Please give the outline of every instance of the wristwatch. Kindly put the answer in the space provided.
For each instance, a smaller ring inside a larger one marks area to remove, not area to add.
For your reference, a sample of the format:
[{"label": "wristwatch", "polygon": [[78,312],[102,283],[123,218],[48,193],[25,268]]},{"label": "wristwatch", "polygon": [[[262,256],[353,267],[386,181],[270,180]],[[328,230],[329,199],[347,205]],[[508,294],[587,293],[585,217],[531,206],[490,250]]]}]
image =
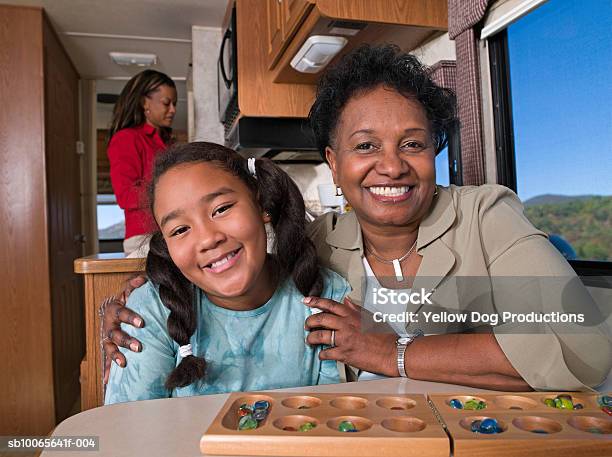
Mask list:
[{"label": "wristwatch", "polygon": [[397,364],[400,377],[408,377],[405,368],[405,352],[408,346],[417,338],[423,336],[423,332],[419,329],[415,329],[417,330],[413,333],[403,337],[399,337],[396,341],[397,353]]}]

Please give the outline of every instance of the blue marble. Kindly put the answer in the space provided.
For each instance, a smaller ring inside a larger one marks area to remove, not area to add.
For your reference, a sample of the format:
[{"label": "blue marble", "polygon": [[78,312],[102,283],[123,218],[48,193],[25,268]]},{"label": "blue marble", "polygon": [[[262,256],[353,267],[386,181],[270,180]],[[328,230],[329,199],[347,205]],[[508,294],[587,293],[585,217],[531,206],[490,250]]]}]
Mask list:
[{"label": "blue marble", "polygon": [[489,434],[499,433],[501,431],[496,420],[491,418],[487,418],[482,420],[480,427],[480,433]]},{"label": "blue marble", "polygon": [[461,401],[457,399],[451,399],[449,403],[452,408],[457,409],[463,409],[463,405]]},{"label": "blue marble", "polygon": [[254,410],[258,409],[262,409],[266,410],[269,409],[270,405],[271,404],[267,401],[265,400],[261,400],[259,401],[258,401],[253,404],[253,408]]}]

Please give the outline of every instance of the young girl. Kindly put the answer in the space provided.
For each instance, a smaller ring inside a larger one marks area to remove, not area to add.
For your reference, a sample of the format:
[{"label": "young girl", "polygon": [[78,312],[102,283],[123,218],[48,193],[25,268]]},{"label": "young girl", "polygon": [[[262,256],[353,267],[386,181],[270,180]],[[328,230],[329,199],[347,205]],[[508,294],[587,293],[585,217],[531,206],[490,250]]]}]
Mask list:
[{"label": "young girl", "polygon": [[[173,148],[156,160],[151,187],[151,209],[160,230],[152,236],[146,267],[150,281],[130,294],[127,305],[142,316],[147,324],[144,328],[123,327],[142,342],[142,355],[121,349],[128,362],[126,368],[112,367],[104,403],[234,391],[257,390],[340,382],[336,361],[319,361],[320,346],[314,348],[306,344],[304,322],[311,312],[302,302],[303,297],[314,295],[341,301],[349,290],[348,283],[338,275],[317,265],[315,248],[305,233],[305,211],[301,194],[289,176],[267,159],[244,159],[230,149],[211,143],[193,143]],[[267,255],[266,223],[271,223],[275,234],[275,254]]]}]

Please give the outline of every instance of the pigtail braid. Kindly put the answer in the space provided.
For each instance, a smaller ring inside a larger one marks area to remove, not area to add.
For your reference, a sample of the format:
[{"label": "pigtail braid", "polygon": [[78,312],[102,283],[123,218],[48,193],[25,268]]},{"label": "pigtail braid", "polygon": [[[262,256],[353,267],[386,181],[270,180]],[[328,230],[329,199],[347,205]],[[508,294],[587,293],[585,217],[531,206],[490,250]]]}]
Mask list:
[{"label": "pigtail braid", "polygon": [[[194,302],[194,287],[183,275],[173,262],[170,257],[166,243],[161,233],[157,232],[151,237],[150,248],[146,263],[146,272],[151,281],[159,285],[159,294],[163,303],[170,311],[167,323],[169,335],[181,346],[189,344],[190,338],[196,330],[197,322],[197,315]],[[165,384],[166,388],[171,390],[177,387],[184,387],[205,376],[206,361],[202,358],[190,355],[182,359],[178,366],[169,374]]]},{"label": "pigtail braid", "polygon": [[276,237],[276,254],[277,260],[282,270],[286,275],[290,275],[299,291],[306,296],[312,295],[316,296],[320,295],[323,289],[323,283],[318,264],[315,246],[306,234],[305,226],[306,222],[304,200],[297,186],[289,176],[269,159],[264,158],[256,160],[257,183],[260,202],[262,207],[270,214]]}]

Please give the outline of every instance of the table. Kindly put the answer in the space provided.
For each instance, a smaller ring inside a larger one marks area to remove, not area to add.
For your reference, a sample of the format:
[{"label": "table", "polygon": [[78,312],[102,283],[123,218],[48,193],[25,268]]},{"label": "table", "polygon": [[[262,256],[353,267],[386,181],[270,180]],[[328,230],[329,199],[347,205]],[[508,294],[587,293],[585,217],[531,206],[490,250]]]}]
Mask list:
[{"label": "table", "polygon": [[[140,401],[104,406],[85,411],[69,418],[58,425],[51,436],[77,436],[92,435],[99,436],[99,452],[43,452],[41,456],[54,457],[75,457],[79,455],[95,457],[171,456],[181,456],[194,457],[200,456],[199,443],[201,437],[213,420],[230,394],[228,394]],[[378,393],[379,394],[487,392],[487,390],[440,383],[418,381],[402,378],[387,379],[287,389],[283,391]]]}]

